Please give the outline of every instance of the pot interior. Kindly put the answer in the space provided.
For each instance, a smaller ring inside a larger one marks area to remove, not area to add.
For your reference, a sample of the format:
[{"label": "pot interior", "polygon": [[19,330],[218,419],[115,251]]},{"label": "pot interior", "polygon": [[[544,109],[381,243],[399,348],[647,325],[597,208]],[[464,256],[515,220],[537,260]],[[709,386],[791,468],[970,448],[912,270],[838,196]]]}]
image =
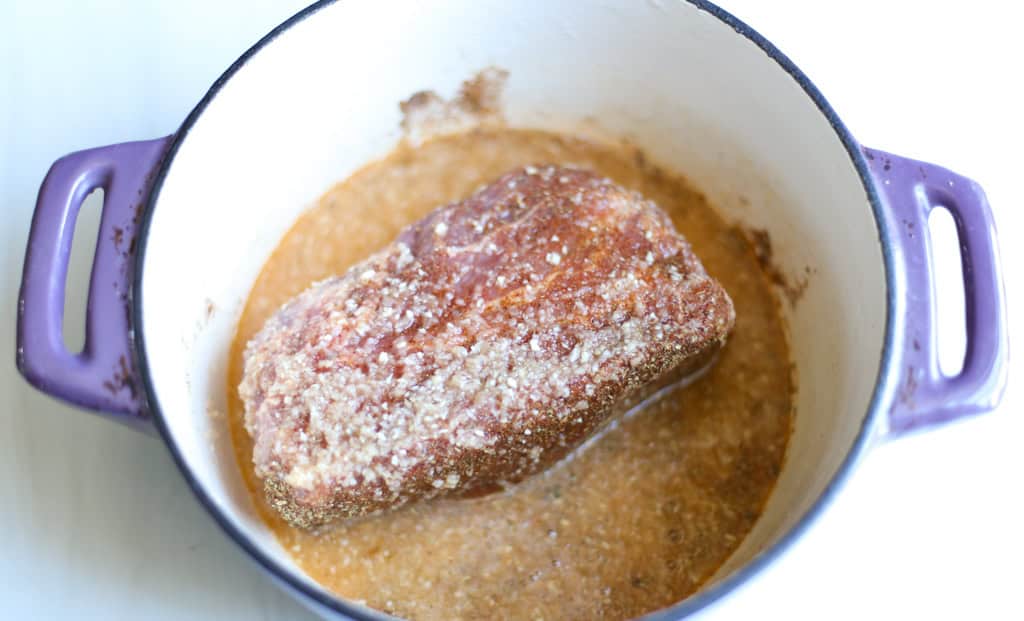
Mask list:
[{"label": "pot interior", "polygon": [[156,402],[185,466],[223,518],[295,580],[316,591],[256,515],[234,460],[224,416],[225,366],[236,321],[258,271],[290,224],[324,191],[368,161],[386,154],[400,138],[398,102],[425,88],[450,96],[462,81],[488,65],[509,71],[503,111],[509,125],[573,132],[596,123],[605,134],[632,139],[656,161],[687,176],[728,219],[768,232],[774,249],[773,260],[789,284],[807,283],[798,301],[781,301],[789,326],[798,386],[796,424],[783,471],[762,519],[709,585],[749,562],[795,524],[821,494],[855,441],[868,411],[879,370],[886,318],[886,285],[879,233],[861,180],[837,132],[795,78],[753,42],[707,10],[684,1],[575,3],[540,0],[431,3],[348,0],[325,6],[293,24],[238,67],[194,117],[158,189],[141,266],[141,337]]}]

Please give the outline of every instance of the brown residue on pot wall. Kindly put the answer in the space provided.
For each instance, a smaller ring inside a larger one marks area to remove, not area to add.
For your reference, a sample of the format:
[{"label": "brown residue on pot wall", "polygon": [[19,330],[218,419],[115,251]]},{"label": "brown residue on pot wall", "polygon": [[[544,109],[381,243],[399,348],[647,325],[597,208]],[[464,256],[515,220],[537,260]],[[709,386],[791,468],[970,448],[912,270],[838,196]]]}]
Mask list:
[{"label": "brown residue on pot wall", "polygon": [[500,125],[504,123],[501,101],[508,75],[507,70],[489,66],[463,82],[458,92],[449,101],[431,90],[419,91],[398,104],[402,113],[401,127],[404,139],[415,145],[430,137],[465,130],[475,126],[488,125]]},{"label": "brown residue on pot wall", "polygon": [[800,301],[807,289],[811,268],[806,266],[802,275],[795,277],[786,275],[780,268],[775,260],[771,237],[767,230],[737,225],[737,230],[750,242],[761,269],[771,282],[779,288],[792,307]]}]

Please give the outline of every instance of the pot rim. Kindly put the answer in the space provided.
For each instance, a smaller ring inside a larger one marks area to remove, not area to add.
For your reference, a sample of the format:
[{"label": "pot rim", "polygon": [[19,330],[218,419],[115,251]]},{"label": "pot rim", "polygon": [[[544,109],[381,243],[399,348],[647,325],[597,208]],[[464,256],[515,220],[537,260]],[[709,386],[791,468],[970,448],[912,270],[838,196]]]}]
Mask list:
[{"label": "pot rim", "polygon": [[[861,147],[816,86],[789,58],[753,28],[708,0],[684,0],[696,8],[713,16],[756,45],[794,79],[827,120],[846,150],[863,186],[878,230],[885,271],[886,293],[886,321],[878,375],[868,409],[853,444],[837,470],[820,495],[789,530],[750,561],[712,586],[668,607],[649,613],[641,618],[655,621],[680,619],[707,608],[754,577],[786,551],[827,508],[870,443],[872,430],[882,415],[889,386],[894,380],[891,371],[899,328],[894,320],[897,287],[891,239],[884,210]],[[226,534],[274,578],[309,603],[358,621],[388,617],[382,613],[361,608],[321,588],[310,588],[233,524],[226,512],[222,511],[192,473],[170,431],[156,395],[149,368],[143,328],[142,282],[152,215],[164,181],[179,148],[198,119],[230,78],[255,55],[285,31],[339,0],[318,0],[278,25],[247,50],[222,73],[192,110],[176,133],[155,175],[140,220],[131,299],[135,354],[145,395],[157,429],[193,493]]]}]

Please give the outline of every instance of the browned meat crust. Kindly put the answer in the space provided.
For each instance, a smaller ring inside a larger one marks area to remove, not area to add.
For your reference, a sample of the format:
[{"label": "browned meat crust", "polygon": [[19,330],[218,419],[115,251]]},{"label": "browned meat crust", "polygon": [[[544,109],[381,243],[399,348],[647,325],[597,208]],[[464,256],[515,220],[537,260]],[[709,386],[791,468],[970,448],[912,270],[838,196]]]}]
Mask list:
[{"label": "browned meat crust", "polygon": [[255,441],[253,461],[272,504],[291,524],[306,527],[394,508],[419,499],[477,492],[526,477],[558,461],[646,391],[702,363],[722,345],[734,321],[734,310],[726,292],[709,275],[665,214],[652,202],[588,171],[549,166],[512,171],[464,201],[440,208],[402,232],[395,242],[338,277],[316,284],[280,309],[246,347],[241,393],[247,429]]}]

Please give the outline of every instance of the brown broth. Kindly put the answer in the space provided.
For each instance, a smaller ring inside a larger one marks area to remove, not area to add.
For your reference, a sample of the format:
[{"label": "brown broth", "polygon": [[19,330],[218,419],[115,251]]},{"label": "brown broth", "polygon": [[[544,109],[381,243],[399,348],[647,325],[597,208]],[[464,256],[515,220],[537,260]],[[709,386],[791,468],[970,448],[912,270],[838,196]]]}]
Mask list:
[{"label": "brown broth", "polygon": [[[664,607],[693,594],[733,552],[756,521],[780,471],[790,433],[793,389],[788,348],[776,299],[745,236],[724,221],[684,179],[653,166],[634,147],[599,143],[553,133],[495,128],[436,138],[419,146],[402,146],[334,187],[289,230],[259,275],[240,320],[230,357],[228,394],[230,425],[238,462],[266,522],[304,570],[331,591],[396,615],[413,619],[623,619]],[[573,164],[588,167],[646,195],[667,211],[708,269],[730,293],[737,311],[736,327],[716,365],[704,378],[612,426],[602,438],[571,459],[505,492],[470,500],[440,500],[312,533],[290,527],[263,502],[262,487],[252,471],[252,443],[243,426],[243,410],[237,393],[245,344],[280,305],[315,281],[341,272],[392,240],[402,228],[437,206],[460,199],[514,167],[533,163]]]}]

